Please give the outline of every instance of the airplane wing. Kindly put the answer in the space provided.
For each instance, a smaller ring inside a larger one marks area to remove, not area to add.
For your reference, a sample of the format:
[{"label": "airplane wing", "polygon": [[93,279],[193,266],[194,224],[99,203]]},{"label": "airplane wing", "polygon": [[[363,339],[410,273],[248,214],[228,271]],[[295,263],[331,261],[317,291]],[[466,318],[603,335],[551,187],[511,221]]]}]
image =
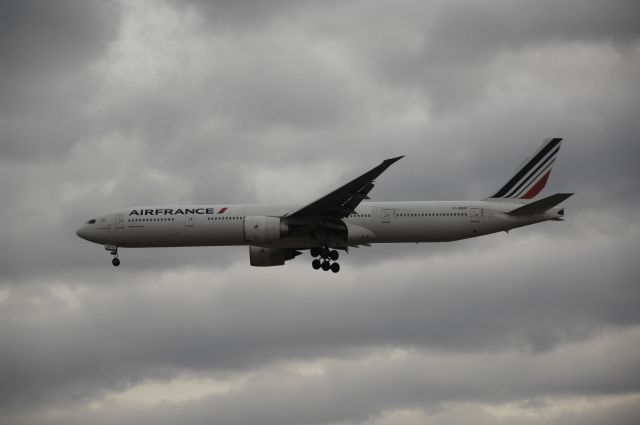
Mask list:
[{"label": "airplane wing", "polygon": [[305,218],[318,217],[334,219],[339,219],[344,218],[351,214],[363,199],[369,199],[368,194],[374,186],[374,179],[384,172],[388,167],[405,156],[400,156],[393,158],[387,159],[377,166],[346,184],[330,193],[311,203],[288,215],[287,218]]}]

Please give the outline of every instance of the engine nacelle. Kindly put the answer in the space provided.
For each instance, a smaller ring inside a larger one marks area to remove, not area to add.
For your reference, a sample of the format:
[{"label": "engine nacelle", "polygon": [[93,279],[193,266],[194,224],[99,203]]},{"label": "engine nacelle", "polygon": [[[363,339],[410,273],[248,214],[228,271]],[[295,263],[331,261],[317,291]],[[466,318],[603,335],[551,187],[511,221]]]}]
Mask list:
[{"label": "engine nacelle", "polygon": [[279,217],[257,216],[249,216],[244,219],[244,233],[245,239],[249,244],[256,245],[267,245],[280,239],[288,235],[290,226]]},{"label": "engine nacelle", "polygon": [[296,256],[301,254],[301,252],[293,249],[279,248],[267,248],[255,246],[250,246],[250,264],[253,266],[263,267],[272,266],[284,265],[285,261],[292,259]]}]

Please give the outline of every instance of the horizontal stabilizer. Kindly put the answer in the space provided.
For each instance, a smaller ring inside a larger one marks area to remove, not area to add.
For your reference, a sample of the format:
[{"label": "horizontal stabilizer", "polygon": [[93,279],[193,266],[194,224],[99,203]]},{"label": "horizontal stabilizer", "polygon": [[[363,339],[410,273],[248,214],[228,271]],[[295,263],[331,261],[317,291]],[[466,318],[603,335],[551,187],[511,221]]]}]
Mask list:
[{"label": "horizontal stabilizer", "polygon": [[515,209],[509,212],[510,215],[518,216],[538,214],[542,213],[559,204],[573,195],[573,193],[558,193],[530,203]]}]

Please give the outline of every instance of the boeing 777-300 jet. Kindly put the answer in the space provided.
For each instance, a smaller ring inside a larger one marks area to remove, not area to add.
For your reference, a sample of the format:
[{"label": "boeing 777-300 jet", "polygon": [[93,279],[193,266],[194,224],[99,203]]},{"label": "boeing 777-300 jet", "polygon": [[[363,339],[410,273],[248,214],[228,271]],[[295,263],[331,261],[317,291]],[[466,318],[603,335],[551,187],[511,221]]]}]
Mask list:
[{"label": "boeing 777-300 jet", "polygon": [[564,208],[556,206],[574,194],[560,193],[539,199],[534,199],[545,187],[561,144],[562,138],[546,139],[534,154],[527,158],[508,181],[487,199],[476,201],[364,202],[374,186],[374,180],[403,156],[388,159],[365,173],[324,196],[306,205],[268,205],[244,204],[169,206],[144,206],[127,208],[99,215],[83,224],[76,232],[79,237],[104,246],[113,255],[112,264],[119,266],[118,248],[249,245],[250,264],[254,266],[278,266],[300,255],[302,250],[310,250],[313,268],[336,273],[340,270],[338,251],[378,243],[438,242],[459,240],[494,233],[549,220],[563,220]]}]

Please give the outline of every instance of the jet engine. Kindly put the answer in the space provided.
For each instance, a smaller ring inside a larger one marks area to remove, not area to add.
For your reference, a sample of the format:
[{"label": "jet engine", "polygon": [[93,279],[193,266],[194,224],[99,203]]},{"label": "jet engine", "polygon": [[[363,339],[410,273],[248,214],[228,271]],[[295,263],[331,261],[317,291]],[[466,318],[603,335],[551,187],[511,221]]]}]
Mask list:
[{"label": "jet engine", "polygon": [[244,219],[244,234],[245,240],[251,244],[260,245],[267,245],[289,235],[289,225],[280,218],[279,217],[259,216],[249,216]]}]

